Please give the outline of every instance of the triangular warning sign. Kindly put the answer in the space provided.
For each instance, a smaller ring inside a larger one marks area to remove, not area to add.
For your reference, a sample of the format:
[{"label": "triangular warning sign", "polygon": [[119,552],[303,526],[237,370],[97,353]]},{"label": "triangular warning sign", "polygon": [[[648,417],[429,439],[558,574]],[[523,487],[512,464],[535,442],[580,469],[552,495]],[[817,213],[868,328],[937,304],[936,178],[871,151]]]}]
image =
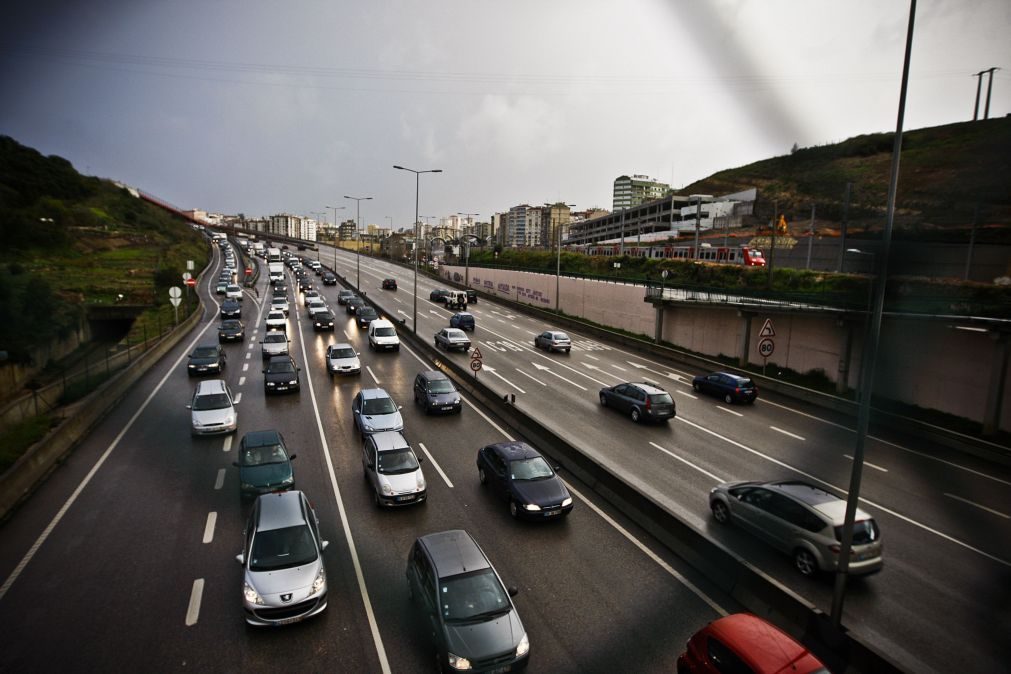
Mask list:
[{"label": "triangular warning sign", "polygon": [[771,319],[767,318],[764,323],[762,328],[759,334],[760,337],[772,337],[776,335]]},{"label": "triangular warning sign", "polygon": [[472,350],[471,355],[471,359],[474,360],[479,360],[483,358],[483,357],[478,347],[476,347]]}]

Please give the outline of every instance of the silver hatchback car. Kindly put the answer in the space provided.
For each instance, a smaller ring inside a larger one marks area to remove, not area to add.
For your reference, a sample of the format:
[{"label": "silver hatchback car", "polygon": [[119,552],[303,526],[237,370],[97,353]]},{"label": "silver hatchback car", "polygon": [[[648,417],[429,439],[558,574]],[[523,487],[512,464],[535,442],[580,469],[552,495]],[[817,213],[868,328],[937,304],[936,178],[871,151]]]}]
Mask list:
[{"label": "silver hatchback car", "polygon": [[327,582],[322,553],[329,543],[320,537],[318,519],[307,497],[300,490],[264,494],[257,498],[247,524],[243,551],[235,559],[244,566],[243,601],[247,623],[256,626],[277,626],[297,622],[321,613],[327,606]]},{"label": "silver hatchback car", "polygon": [[[721,524],[735,523],[793,557],[795,566],[802,575],[811,576],[820,571],[833,571],[837,568],[846,504],[845,500],[816,486],[800,481],[779,481],[775,482],[734,482],[719,484],[710,491],[709,502],[714,518]],[[851,574],[870,574],[880,571],[883,565],[881,533],[875,521],[865,512],[857,508],[849,570]]]}]

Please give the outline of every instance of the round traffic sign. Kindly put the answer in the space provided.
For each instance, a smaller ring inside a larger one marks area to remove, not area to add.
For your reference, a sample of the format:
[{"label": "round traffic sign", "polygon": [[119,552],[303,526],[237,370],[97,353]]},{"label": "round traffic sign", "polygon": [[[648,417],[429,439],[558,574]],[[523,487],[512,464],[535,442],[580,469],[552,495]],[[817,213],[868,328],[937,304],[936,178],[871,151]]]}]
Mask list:
[{"label": "round traffic sign", "polygon": [[482,361],[477,359],[471,360],[470,364],[470,368],[472,371],[477,372],[482,369]]},{"label": "round traffic sign", "polygon": [[177,298],[181,297],[182,292],[180,288],[174,286],[169,288],[168,295],[169,293],[170,298]]},{"label": "round traffic sign", "polygon": [[247,275],[251,275],[253,272],[252,268],[248,267],[246,267],[245,270],[245,274]]},{"label": "round traffic sign", "polygon": [[764,357],[768,357],[772,355],[774,351],[774,343],[772,339],[768,338],[764,338],[758,342],[758,350],[760,354]]},{"label": "round traffic sign", "polygon": [[193,278],[188,278],[185,282],[187,286],[193,287],[197,285],[197,280]]},{"label": "round traffic sign", "polygon": [[182,279],[185,281],[191,280],[192,276],[189,272],[185,272],[182,275]]}]

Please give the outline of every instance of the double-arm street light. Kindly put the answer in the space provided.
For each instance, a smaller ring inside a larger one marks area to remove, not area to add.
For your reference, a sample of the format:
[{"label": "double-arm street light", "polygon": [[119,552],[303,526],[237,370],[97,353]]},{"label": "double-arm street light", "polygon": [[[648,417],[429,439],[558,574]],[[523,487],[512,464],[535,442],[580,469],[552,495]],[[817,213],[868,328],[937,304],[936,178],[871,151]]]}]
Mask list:
[{"label": "double-arm street light", "polygon": [[424,173],[441,173],[442,169],[420,170],[416,170],[396,165],[395,169],[408,171],[414,173],[416,177],[416,193],[415,230],[414,259],[413,265],[414,269],[413,311],[412,324],[412,331],[417,335],[417,285],[418,263],[419,221],[419,207],[420,175]]},{"label": "double-arm street light", "polygon": [[[473,234],[474,219],[480,214],[476,213],[470,213],[458,212],[457,215],[466,216],[470,222],[469,231],[459,237],[460,242],[463,247],[465,259],[465,285],[469,286],[469,251],[471,242],[481,240]],[[466,235],[471,235],[468,239]]]},{"label": "double-arm street light", "polygon": [[[560,302],[560,258],[562,235],[562,224],[560,221],[556,223],[557,235],[556,279],[556,303],[555,309],[558,313]],[[545,202],[545,206],[549,206],[549,226],[550,224],[550,214],[554,212],[554,208],[563,205],[568,208],[575,207],[576,204],[552,204]]]},{"label": "double-arm street light", "polygon": [[324,208],[333,209],[334,211],[334,236],[333,244],[334,255],[333,270],[336,274],[337,256],[337,233],[338,229],[337,220],[337,210],[344,210],[346,206],[329,206],[329,205]]},{"label": "double-arm street light", "polygon": [[692,194],[689,198],[696,201],[697,207],[696,212],[695,227],[694,250],[693,258],[697,260],[700,258],[699,242],[700,236],[700,228],[701,204],[703,199],[713,199],[712,195],[698,194]]},{"label": "double-arm street light", "polygon": [[373,197],[355,197],[345,195],[344,198],[354,200],[356,201],[357,212],[356,219],[356,237],[357,241],[356,248],[356,263],[357,269],[356,273],[357,277],[356,284],[356,288],[360,293],[360,246],[361,242],[360,223],[360,201],[365,200],[371,200]]}]

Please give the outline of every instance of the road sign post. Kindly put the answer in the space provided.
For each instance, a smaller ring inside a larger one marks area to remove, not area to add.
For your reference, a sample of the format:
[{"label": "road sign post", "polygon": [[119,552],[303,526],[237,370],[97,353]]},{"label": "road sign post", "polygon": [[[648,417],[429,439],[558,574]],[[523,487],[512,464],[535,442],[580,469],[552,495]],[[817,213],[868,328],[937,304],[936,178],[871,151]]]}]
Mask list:
[{"label": "road sign post", "polygon": [[174,286],[169,289],[168,293],[170,298],[170,303],[174,306],[175,320],[175,325],[178,325],[178,307],[181,301],[182,290],[178,287]]},{"label": "road sign post", "polygon": [[482,355],[478,347],[475,347],[471,353],[470,369],[474,372],[474,377],[477,378],[479,372],[482,368]]}]

